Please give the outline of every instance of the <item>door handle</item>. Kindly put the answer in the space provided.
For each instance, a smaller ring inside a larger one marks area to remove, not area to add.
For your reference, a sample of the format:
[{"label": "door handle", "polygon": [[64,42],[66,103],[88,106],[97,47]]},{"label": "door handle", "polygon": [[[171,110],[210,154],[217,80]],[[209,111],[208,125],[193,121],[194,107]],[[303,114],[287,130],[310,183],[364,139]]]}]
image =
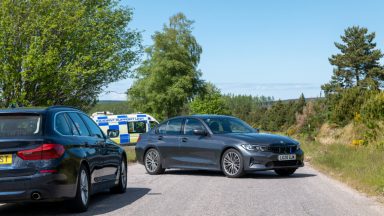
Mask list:
[{"label": "door handle", "polygon": [[89,143],[88,142],[84,142],[84,146],[87,147],[89,147]]},{"label": "door handle", "polygon": [[163,136],[158,136],[158,140],[162,140],[163,138]]},{"label": "door handle", "polygon": [[184,137],[185,138],[181,138],[182,143],[183,142],[187,142],[188,140],[188,138]]}]

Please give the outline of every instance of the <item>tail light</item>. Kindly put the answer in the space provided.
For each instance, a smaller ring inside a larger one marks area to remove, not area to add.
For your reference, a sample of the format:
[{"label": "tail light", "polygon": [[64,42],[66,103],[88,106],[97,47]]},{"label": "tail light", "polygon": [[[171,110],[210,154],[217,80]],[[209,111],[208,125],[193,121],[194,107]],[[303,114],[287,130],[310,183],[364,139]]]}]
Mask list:
[{"label": "tail light", "polygon": [[137,143],[141,140],[141,136],[139,135],[137,142]]},{"label": "tail light", "polygon": [[36,148],[28,150],[25,150],[17,152],[17,154],[21,159],[26,160],[46,160],[55,159],[59,158],[64,154],[65,150],[63,146],[59,144],[44,144]]}]

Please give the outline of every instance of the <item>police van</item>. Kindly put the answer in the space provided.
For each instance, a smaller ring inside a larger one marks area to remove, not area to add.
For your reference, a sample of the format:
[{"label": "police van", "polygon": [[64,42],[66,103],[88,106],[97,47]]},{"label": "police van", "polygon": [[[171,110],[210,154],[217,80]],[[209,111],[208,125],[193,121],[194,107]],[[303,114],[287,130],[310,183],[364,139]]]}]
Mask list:
[{"label": "police van", "polygon": [[105,134],[110,134],[110,130],[118,133],[110,138],[117,143],[124,145],[130,145],[136,144],[140,134],[147,132],[153,127],[160,123],[153,117],[147,114],[140,113],[132,114],[123,114],[115,115],[109,112],[97,112],[92,114],[92,118],[99,126]]}]

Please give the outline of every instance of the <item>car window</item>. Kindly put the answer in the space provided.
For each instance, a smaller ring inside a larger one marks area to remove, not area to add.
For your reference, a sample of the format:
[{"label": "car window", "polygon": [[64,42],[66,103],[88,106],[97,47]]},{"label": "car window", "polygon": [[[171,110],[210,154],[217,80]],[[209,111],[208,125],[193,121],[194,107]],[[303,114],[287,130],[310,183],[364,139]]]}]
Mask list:
[{"label": "car window", "polygon": [[69,124],[64,113],[61,113],[57,115],[55,119],[55,130],[62,134],[63,135],[72,135],[72,132]]},{"label": "car window", "polygon": [[128,124],[128,133],[146,133],[146,121],[132,121],[134,122],[130,122],[126,123]]},{"label": "car window", "polygon": [[71,120],[73,121],[74,125],[79,132],[80,135],[83,136],[90,136],[88,129],[83,121],[77,113],[73,112],[69,112],[68,114]]},{"label": "car window", "polygon": [[65,115],[66,117],[72,133],[72,135],[80,135],[79,131],[74,123],[70,117],[66,114]]},{"label": "car window", "polygon": [[254,132],[254,129],[242,120],[235,118],[227,118],[223,117],[219,118],[215,117],[214,118],[210,118],[204,119],[205,122],[214,134],[231,133],[250,133]]},{"label": "car window", "polygon": [[195,130],[205,130],[204,126],[203,125],[200,121],[196,119],[195,119],[190,118],[186,119],[184,127],[184,134],[187,135],[191,135],[195,134],[192,132]]},{"label": "car window", "polygon": [[91,135],[93,136],[97,136],[99,138],[104,138],[104,136],[102,132],[96,123],[91,119],[87,116],[83,114],[80,114],[85,123],[89,126],[88,127],[90,130],[92,134]]},{"label": "car window", "polygon": [[158,125],[158,123],[154,121],[150,121],[150,128],[152,129]]},{"label": "car window", "polygon": [[156,129],[156,134],[166,134],[166,130],[167,124],[169,122],[165,122],[165,123],[158,125]]},{"label": "car window", "polygon": [[181,130],[181,128],[183,120],[182,118],[177,118],[179,119],[173,119],[168,121],[166,129],[166,134],[169,135],[176,135],[180,134]]},{"label": "car window", "polygon": [[41,129],[42,118],[40,115],[20,114],[14,114],[10,115],[5,114],[7,115],[0,115],[0,137],[8,137],[31,136],[38,136],[42,134]]}]

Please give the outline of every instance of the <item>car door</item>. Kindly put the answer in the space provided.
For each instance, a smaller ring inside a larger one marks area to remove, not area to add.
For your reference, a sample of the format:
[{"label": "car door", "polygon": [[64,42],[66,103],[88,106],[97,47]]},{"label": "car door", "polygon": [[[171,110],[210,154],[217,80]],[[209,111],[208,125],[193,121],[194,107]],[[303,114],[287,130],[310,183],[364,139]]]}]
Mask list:
[{"label": "car door", "polygon": [[178,151],[180,139],[182,125],[184,118],[174,118],[176,119],[171,119],[163,123],[157,127],[155,134],[155,146],[159,149],[163,162],[164,166],[168,168],[174,167],[178,167],[180,164],[180,160],[178,157]]},{"label": "car door", "polygon": [[101,183],[103,180],[103,167],[104,165],[102,155],[102,151],[101,147],[98,143],[99,140],[96,138],[91,136],[91,134],[88,128],[82,119],[77,112],[67,112],[67,114],[72,123],[74,128],[76,128],[79,132],[78,138],[79,138],[81,146],[86,153],[86,158],[90,165],[91,170],[91,183],[94,184]]},{"label": "car door", "polygon": [[102,170],[101,177],[103,182],[111,182],[113,185],[116,179],[121,159],[118,146],[117,146],[112,143],[107,141],[107,139],[95,122],[83,113],[79,114],[84,122],[87,126],[90,132],[91,137],[100,150],[101,156],[101,162]]},{"label": "car door", "polygon": [[[189,168],[187,167],[203,169],[218,168],[217,159],[220,155],[220,151],[221,149],[219,143],[214,140],[208,133],[208,131],[204,125],[199,119],[195,118],[187,118],[184,123],[182,134],[180,138],[179,153],[179,157],[182,162],[183,167]],[[193,130],[205,131],[205,134],[195,134]]]}]

